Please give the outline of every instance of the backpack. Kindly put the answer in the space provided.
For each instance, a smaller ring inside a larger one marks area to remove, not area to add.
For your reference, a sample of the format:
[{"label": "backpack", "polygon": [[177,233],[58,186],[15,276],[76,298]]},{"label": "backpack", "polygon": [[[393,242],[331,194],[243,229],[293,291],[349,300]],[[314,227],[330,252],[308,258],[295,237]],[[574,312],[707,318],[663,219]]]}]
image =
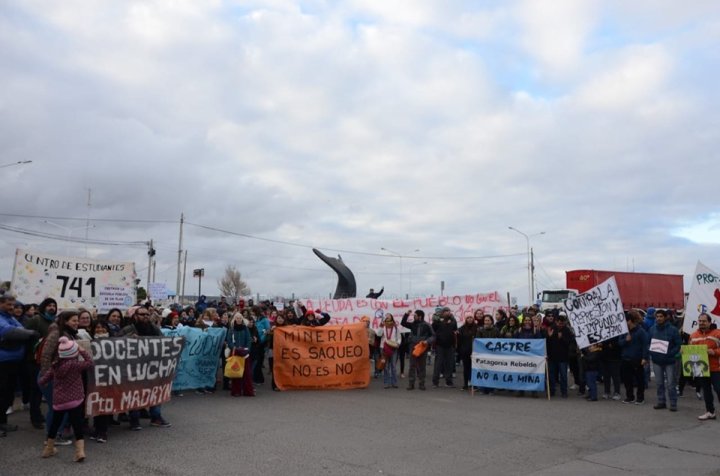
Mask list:
[{"label": "backpack", "polygon": [[34,357],[36,364],[41,365],[42,357],[43,352],[46,341],[47,340],[43,337],[38,340],[33,349]]}]

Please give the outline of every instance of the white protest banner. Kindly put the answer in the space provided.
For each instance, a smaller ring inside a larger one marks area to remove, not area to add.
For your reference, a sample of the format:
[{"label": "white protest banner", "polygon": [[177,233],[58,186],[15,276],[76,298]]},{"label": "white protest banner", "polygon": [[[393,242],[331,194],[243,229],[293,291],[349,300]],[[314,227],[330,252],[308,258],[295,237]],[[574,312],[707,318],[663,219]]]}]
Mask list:
[{"label": "white protest banner", "polygon": [[169,293],[167,289],[166,283],[150,283],[148,288],[149,294],[153,300],[164,300],[168,298]]},{"label": "white protest banner", "polygon": [[697,319],[700,313],[708,313],[716,324],[720,326],[720,275],[698,261],[693,278],[684,316],[683,333],[692,334],[697,328]]},{"label": "white protest banner", "polygon": [[448,307],[453,313],[459,325],[464,322],[464,317],[479,309],[488,314],[494,315],[495,311],[501,308],[507,310],[507,302],[503,300],[498,292],[464,295],[427,297],[404,300],[400,299],[392,300],[379,300],[364,298],[330,299],[303,299],[299,301],[309,310],[318,310],[329,313],[331,317],[329,324],[343,325],[358,322],[365,316],[371,318],[372,328],[379,327],[386,313],[391,313],[395,321],[399,324],[405,312],[420,309],[424,311],[427,323],[438,307]]},{"label": "white protest banner", "polygon": [[76,257],[55,256],[33,251],[18,249],[16,253],[11,288],[21,302],[39,302],[48,296],[56,299],[59,308],[96,307],[102,312],[114,307],[126,309],[134,304],[136,299],[135,284],[136,273],[134,263],[105,261]]},{"label": "white protest banner", "polygon": [[623,307],[614,276],[586,292],[564,301],[563,305],[575,334],[578,346],[582,349],[596,343],[600,343],[628,332],[627,324],[624,314]]}]

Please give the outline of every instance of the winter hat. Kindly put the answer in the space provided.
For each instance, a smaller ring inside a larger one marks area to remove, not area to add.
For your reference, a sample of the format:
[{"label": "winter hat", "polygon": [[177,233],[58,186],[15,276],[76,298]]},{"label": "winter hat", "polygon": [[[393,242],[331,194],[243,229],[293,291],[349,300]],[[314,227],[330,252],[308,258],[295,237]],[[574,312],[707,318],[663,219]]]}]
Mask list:
[{"label": "winter hat", "polygon": [[64,336],[59,339],[58,354],[61,359],[69,359],[77,357],[79,353],[78,344],[74,341]]},{"label": "winter hat", "polygon": [[312,315],[313,316],[315,316],[315,312],[312,310],[307,310],[307,312],[305,314],[306,317],[308,317]]}]

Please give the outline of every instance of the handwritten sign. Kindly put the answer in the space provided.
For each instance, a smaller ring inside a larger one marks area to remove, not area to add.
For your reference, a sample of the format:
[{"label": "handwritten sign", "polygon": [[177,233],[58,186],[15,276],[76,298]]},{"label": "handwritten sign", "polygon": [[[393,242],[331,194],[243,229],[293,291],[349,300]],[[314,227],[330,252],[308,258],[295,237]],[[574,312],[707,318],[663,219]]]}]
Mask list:
[{"label": "handwritten sign", "polygon": [[143,337],[127,338],[100,339],[89,342],[94,365],[88,376],[88,389],[86,401],[86,414],[94,416],[101,415],[109,415],[161,404],[171,399],[172,383],[183,347],[183,339],[179,337]]},{"label": "handwritten sign", "polygon": [[546,369],[545,371],[546,343],[545,339],[475,339],[473,343],[471,383],[474,386],[517,390],[538,391],[545,391]]},{"label": "handwritten sign", "polygon": [[277,327],[274,330],[274,373],[276,385],[282,390],[315,389],[341,389],[364,388],[369,385],[370,377],[369,351],[367,341],[367,330],[363,323],[340,326],[307,327],[303,326]]},{"label": "handwritten sign", "polygon": [[150,295],[153,300],[164,300],[168,298],[169,293],[167,289],[166,283],[150,283],[148,289]]},{"label": "handwritten sign", "polygon": [[378,300],[365,298],[301,300],[303,305],[308,309],[314,310],[318,309],[331,315],[330,324],[342,325],[360,322],[363,316],[371,318],[371,327],[375,329],[381,326],[385,313],[391,313],[399,326],[402,316],[405,312],[419,309],[424,311],[426,316],[432,316],[438,307],[449,307],[460,324],[464,321],[463,317],[474,312],[479,309],[485,313],[493,315],[497,309],[508,309],[507,302],[496,292],[463,295],[444,296],[418,298],[405,300],[401,299],[393,300]]},{"label": "handwritten sign", "polygon": [[664,340],[656,339],[652,338],[650,344],[649,348],[650,352],[655,352],[661,354],[667,354],[669,345],[669,342]]},{"label": "handwritten sign", "polygon": [[[83,307],[89,308],[94,307],[104,312],[111,307],[126,309],[136,302],[135,285],[136,273],[134,263],[128,262],[101,261],[84,258],[49,255],[33,251],[17,249],[12,280],[12,290],[21,302],[41,302],[46,296],[55,298],[60,309]],[[112,306],[103,308],[100,304],[106,306],[112,302]],[[123,293],[123,296],[116,296],[116,293]]]},{"label": "handwritten sign", "polygon": [[575,333],[575,337],[578,345],[581,349],[613,338],[628,332],[627,325],[620,296],[614,276],[586,292],[564,301],[564,308],[568,316],[569,321]]},{"label": "handwritten sign", "polygon": [[698,327],[697,320],[700,313],[708,313],[715,324],[720,325],[720,275],[698,261],[696,268],[695,274],[693,278],[684,316],[683,333],[692,334]]},{"label": "handwritten sign", "polygon": [[225,342],[226,328],[209,328],[205,330],[189,327],[182,327],[178,329],[162,329],[163,335],[175,337],[182,337],[186,342],[181,357],[173,384],[173,390],[180,390],[213,387],[216,381],[221,351]]}]

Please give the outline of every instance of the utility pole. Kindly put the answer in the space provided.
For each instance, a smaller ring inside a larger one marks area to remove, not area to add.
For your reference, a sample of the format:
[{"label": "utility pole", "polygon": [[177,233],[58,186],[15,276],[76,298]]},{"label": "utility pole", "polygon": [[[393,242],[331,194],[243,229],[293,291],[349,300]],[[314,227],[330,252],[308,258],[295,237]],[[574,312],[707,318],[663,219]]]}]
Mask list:
[{"label": "utility pole", "polygon": [[182,284],[182,291],[181,295],[180,304],[184,304],[185,294],[186,270],[187,266],[187,250],[185,250],[184,257],[183,265]]},{"label": "utility pole", "polygon": [[199,281],[198,282],[198,301],[202,293],[201,292],[201,284],[202,278],[204,274],[204,268],[193,269],[193,277],[198,277]]},{"label": "utility pole", "polygon": [[535,292],[535,278],[534,269],[535,271],[534,262],[534,252],[532,246],[530,249],[531,279],[531,290],[532,300],[530,304],[532,305],[535,301],[536,297]]},{"label": "utility pole", "polygon": [[[91,202],[91,188],[88,188],[87,212],[87,213],[85,233],[85,240],[87,241],[89,237],[90,220]],[[87,243],[86,244],[85,242],[85,256],[87,259],[88,253],[88,248]]]},{"label": "utility pole", "polygon": [[156,282],[156,261],[157,260],[153,259],[152,264],[152,281],[153,283]]},{"label": "utility pole", "polygon": [[148,259],[148,273],[147,277],[146,290],[149,295],[149,285],[151,281],[152,264],[156,252],[153,246],[153,239],[149,240]]},{"label": "utility pole", "polygon": [[185,214],[181,213],[179,235],[178,255],[177,268],[176,293],[176,298],[181,286],[181,265],[182,261],[183,231],[184,215]]}]

